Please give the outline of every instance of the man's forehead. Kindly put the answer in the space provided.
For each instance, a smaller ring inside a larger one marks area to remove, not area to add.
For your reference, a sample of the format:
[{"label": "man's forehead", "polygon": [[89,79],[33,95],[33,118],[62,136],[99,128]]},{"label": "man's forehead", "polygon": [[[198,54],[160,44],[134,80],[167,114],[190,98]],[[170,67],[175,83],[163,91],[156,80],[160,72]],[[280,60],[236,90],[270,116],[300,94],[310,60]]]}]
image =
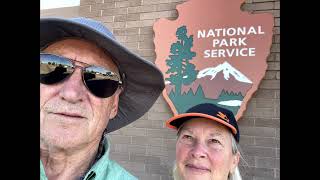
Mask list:
[{"label": "man's forehead", "polygon": [[104,52],[102,48],[99,47],[95,44],[94,43],[84,39],[76,38],[63,38],[65,39],[58,40],[51,43],[43,50],[46,51],[57,51],[57,50],[61,52],[69,52],[73,50],[82,51],[90,51],[94,54],[102,56],[100,55],[104,54]]}]

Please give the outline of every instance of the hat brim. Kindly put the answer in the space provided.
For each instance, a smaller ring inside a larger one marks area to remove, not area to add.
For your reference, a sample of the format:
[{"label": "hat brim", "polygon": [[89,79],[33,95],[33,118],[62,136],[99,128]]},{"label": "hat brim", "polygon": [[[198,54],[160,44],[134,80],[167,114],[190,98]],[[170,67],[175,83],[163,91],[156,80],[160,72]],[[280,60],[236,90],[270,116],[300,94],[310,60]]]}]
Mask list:
[{"label": "hat brim", "polygon": [[191,119],[192,118],[200,117],[215,121],[224,125],[231,129],[232,133],[236,135],[237,133],[237,129],[228,123],[216,117],[201,113],[184,113],[175,116],[171,118],[166,121],[166,126],[169,128],[178,130],[182,124],[186,121]]},{"label": "hat brim", "polygon": [[125,87],[120,96],[118,113],[114,118],[110,120],[107,126],[107,133],[114,131],[138,119],[147,112],[158,98],[164,88],[164,80],[161,72],[155,65],[133,53],[125,47],[115,40],[95,30],[90,27],[71,20],[59,18],[40,18],[40,49],[53,42],[66,37],[77,37],[94,42],[113,56],[114,60],[121,72],[125,74],[124,85]]}]

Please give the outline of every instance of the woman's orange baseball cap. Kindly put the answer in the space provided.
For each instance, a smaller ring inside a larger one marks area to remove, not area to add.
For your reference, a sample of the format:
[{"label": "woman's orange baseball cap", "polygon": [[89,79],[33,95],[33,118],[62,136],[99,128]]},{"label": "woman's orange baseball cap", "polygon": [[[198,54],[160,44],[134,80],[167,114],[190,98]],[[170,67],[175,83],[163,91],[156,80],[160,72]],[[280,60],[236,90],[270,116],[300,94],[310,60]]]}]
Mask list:
[{"label": "woman's orange baseball cap", "polygon": [[169,128],[178,130],[182,124],[188,120],[189,120],[196,117],[201,117],[215,121],[224,125],[230,129],[232,134],[233,134],[237,142],[239,142],[239,139],[240,135],[238,127],[237,122],[232,112],[229,110],[213,104],[209,103],[203,103],[205,104],[200,104],[193,107],[186,111],[186,113],[180,114],[175,116],[171,118],[166,121],[166,126]]}]

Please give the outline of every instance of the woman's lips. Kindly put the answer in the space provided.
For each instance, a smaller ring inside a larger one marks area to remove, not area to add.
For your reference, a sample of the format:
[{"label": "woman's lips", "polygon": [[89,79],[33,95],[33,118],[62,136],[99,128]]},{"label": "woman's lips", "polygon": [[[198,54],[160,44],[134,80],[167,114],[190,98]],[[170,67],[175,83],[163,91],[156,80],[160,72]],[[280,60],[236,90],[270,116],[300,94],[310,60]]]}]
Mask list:
[{"label": "woman's lips", "polygon": [[212,171],[208,168],[204,166],[200,165],[191,164],[187,164],[186,167],[191,170],[197,172],[210,172]]}]

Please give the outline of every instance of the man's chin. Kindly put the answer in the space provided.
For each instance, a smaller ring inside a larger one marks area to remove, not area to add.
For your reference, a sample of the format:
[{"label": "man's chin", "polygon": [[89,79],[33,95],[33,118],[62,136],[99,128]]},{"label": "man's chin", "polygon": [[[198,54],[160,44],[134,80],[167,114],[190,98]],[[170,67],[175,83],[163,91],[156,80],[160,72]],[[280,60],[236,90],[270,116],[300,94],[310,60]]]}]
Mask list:
[{"label": "man's chin", "polygon": [[83,142],[80,140],[84,138],[80,138],[78,134],[73,134],[69,132],[58,131],[60,132],[56,133],[58,132],[52,133],[48,132],[43,134],[41,134],[41,139],[40,144],[41,142],[42,147],[46,148],[45,145],[47,148],[66,149],[64,150],[76,148],[78,146],[83,143]]}]

